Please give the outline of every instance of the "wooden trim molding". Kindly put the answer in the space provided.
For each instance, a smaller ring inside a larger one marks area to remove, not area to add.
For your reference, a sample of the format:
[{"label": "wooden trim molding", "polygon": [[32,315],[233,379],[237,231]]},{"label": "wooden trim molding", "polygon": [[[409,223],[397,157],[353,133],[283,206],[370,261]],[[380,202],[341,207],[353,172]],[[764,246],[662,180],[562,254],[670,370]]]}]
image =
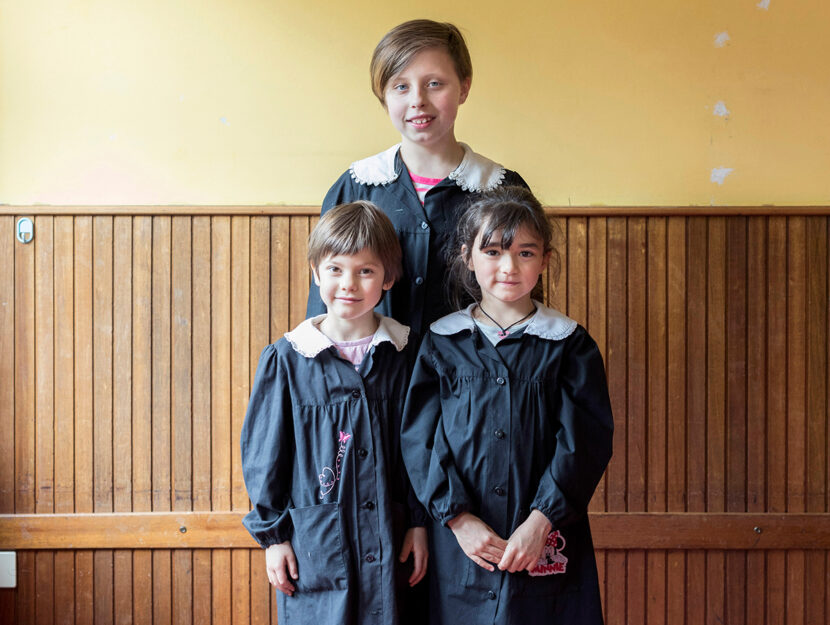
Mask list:
[{"label": "wooden trim molding", "polygon": [[[72,215],[113,216],[120,215],[147,216],[183,215],[190,216],[224,216],[228,215],[257,216],[318,216],[321,208],[315,205],[295,206],[268,205],[254,206],[201,205],[185,206],[146,205],[96,206],[22,206],[0,205],[0,215],[27,216]],[[549,215],[564,217],[648,217],[671,216],[823,216],[830,215],[830,206],[612,206],[566,207],[560,206],[545,207]]]},{"label": "wooden trim molding", "polygon": [[[256,544],[241,524],[243,512],[162,512],[158,513],[0,515],[0,550],[235,548],[255,548]],[[684,550],[689,549],[742,550],[830,549],[830,514],[678,513],[595,513],[590,516],[596,549]]]}]

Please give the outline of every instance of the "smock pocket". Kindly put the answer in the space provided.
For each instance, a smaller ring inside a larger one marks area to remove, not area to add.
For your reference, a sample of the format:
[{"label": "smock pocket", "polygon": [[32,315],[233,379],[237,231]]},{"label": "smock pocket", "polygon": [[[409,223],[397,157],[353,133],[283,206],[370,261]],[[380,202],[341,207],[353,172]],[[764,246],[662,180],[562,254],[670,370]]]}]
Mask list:
[{"label": "smock pocket", "polygon": [[290,509],[290,514],[294,528],[294,535],[291,542],[297,560],[298,578],[295,583],[298,591],[315,591],[345,589],[347,584],[347,574],[341,537],[339,508],[336,502],[300,508]]}]

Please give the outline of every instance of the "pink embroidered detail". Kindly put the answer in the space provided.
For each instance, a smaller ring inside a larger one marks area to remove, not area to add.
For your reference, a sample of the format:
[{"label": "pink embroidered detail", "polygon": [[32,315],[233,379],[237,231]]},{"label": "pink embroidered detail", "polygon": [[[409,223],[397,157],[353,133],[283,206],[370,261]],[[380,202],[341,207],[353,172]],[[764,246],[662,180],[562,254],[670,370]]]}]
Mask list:
[{"label": "pink embroidered detail", "polygon": [[345,453],[347,444],[352,435],[341,431],[339,433],[339,447],[335,464],[335,469],[326,466],[318,476],[321,487],[320,498],[324,498],[333,488],[336,482],[340,479],[341,469],[341,463]]},{"label": "pink embroidered detail", "polygon": [[[568,558],[562,554],[566,542],[559,530],[554,530],[549,534],[545,544],[545,549],[535,568],[529,572],[529,576],[543,576],[557,574],[562,574],[566,572]],[[559,544],[557,547],[557,540]]]}]

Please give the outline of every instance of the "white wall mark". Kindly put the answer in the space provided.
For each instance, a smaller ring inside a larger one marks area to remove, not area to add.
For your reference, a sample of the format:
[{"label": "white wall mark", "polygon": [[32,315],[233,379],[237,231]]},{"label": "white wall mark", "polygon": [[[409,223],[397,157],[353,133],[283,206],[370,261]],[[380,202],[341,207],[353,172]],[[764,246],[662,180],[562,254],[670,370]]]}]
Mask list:
[{"label": "white wall mark", "polygon": [[221,116],[219,121],[223,124],[227,126],[230,126],[230,123],[227,118],[223,116],[222,118]]},{"label": "white wall mark", "polygon": [[714,39],[714,43],[715,47],[724,47],[730,39],[728,32],[724,31],[716,35]]},{"label": "white wall mark", "polygon": [[713,168],[711,172],[710,179],[711,182],[721,185],[723,184],[727,176],[733,172],[733,168],[720,167],[718,168]]},{"label": "white wall mark", "polygon": [[760,9],[765,10],[769,10],[770,2],[770,0],[761,0],[755,5]]},{"label": "white wall mark", "polygon": [[723,101],[718,101],[715,105],[713,111],[714,115],[726,118],[729,118],[730,112]]}]

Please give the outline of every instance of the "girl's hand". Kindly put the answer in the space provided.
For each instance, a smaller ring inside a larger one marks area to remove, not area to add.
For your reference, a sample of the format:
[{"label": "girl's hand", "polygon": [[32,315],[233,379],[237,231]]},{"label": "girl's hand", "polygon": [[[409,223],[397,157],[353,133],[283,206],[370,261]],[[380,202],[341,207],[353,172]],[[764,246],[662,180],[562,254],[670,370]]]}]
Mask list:
[{"label": "girl's hand", "polygon": [[425,527],[415,527],[408,529],[405,535],[401,552],[399,558],[399,562],[405,562],[411,553],[413,557],[413,571],[408,581],[410,586],[414,586],[422,580],[427,570],[428,552],[428,548],[427,533]]},{"label": "girl's hand", "polygon": [[296,558],[292,547],[290,541],[286,541],[282,543],[269,546],[266,550],[266,568],[269,582],[279,590],[288,596],[292,596],[295,589],[289,578],[296,580],[298,577]]},{"label": "girl's hand", "polygon": [[507,542],[503,556],[498,564],[498,569],[512,573],[524,570],[530,571],[536,566],[544,551],[545,543],[552,528],[550,521],[538,510],[534,509],[523,523],[518,526]]},{"label": "girl's hand", "polygon": [[489,571],[495,570],[491,562],[498,562],[502,559],[507,542],[499,536],[485,523],[475,515],[465,512],[452,519],[447,524],[454,533],[459,545],[467,556],[477,564]]}]

